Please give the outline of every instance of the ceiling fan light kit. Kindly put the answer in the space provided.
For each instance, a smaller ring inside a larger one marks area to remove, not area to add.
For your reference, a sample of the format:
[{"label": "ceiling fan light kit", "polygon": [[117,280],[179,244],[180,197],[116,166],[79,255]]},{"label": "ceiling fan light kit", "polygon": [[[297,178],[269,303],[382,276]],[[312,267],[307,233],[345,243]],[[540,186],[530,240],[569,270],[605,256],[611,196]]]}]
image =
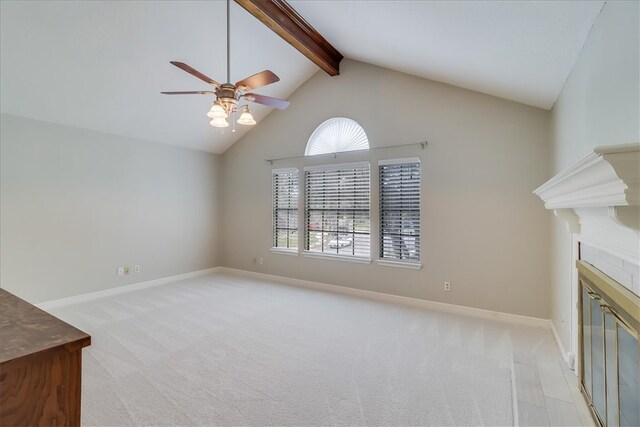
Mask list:
[{"label": "ceiling fan light kit", "polygon": [[[194,94],[215,95],[215,100],[207,115],[211,119],[210,123],[213,127],[224,128],[229,126],[228,118],[238,111],[238,101],[243,98],[248,101],[284,110],[290,104],[286,101],[262,95],[247,92],[279,81],[279,77],[268,69],[241,80],[234,84],[230,83],[230,13],[229,0],[227,0],[227,83],[221,84],[186,64],[178,61],[170,61],[171,64],[211,85],[213,90],[194,91],[160,92],[167,95],[181,95]],[[257,124],[247,105],[241,107],[242,111],[237,123],[250,126]]]},{"label": "ceiling fan light kit", "polygon": [[207,116],[213,119],[220,118],[224,119],[228,118],[228,114],[223,107],[220,102],[216,100],[213,104],[210,110],[207,114]]},{"label": "ceiling fan light kit", "polygon": [[240,117],[237,121],[237,123],[244,125],[253,125],[257,124],[251,113],[248,106],[244,106],[243,111]]},{"label": "ceiling fan light kit", "polygon": [[225,118],[214,118],[214,119],[210,121],[210,124],[215,127],[221,128],[225,128],[229,126],[229,124]]}]

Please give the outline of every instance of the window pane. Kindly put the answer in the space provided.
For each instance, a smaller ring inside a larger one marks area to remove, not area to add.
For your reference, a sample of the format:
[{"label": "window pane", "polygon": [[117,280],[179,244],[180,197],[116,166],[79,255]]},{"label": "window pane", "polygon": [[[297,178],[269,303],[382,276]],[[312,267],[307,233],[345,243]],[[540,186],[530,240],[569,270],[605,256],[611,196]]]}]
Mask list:
[{"label": "window pane", "polygon": [[420,258],[420,163],[416,161],[396,164],[380,165],[379,169],[380,189],[380,258],[388,259],[419,262]]},{"label": "window pane", "polygon": [[297,231],[287,231],[279,230],[277,233],[276,247],[287,248],[297,248],[297,244],[298,240]]},{"label": "window pane", "polygon": [[298,245],[297,231],[298,229],[298,171],[294,169],[273,171],[273,247],[297,249]]},{"label": "window pane", "polygon": [[307,251],[370,257],[370,224],[369,199],[370,195],[369,184],[369,170],[368,166],[347,167],[339,169],[315,170],[306,171],[306,218],[307,236],[306,247]]}]

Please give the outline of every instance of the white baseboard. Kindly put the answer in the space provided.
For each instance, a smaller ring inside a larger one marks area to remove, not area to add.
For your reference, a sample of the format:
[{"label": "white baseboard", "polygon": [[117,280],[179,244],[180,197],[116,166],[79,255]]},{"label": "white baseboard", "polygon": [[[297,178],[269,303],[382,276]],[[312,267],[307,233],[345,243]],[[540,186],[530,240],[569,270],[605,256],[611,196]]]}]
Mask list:
[{"label": "white baseboard", "polygon": [[225,267],[220,267],[219,271],[239,275],[243,275],[260,279],[273,281],[289,285],[344,294],[352,296],[362,297],[374,300],[399,304],[451,313],[499,321],[509,322],[523,325],[549,329],[550,320],[482,309],[445,303],[437,302],[358,289],[292,278]]},{"label": "white baseboard", "polygon": [[84,302],[96,299],[134,291],[186,279],[211,274],[221,270],[221,266],[172,276],[171,276],[123,286],[82,294],[36,304],[35,306],[45,311],[72,304]]},{"label": "white baseboard", "polygon": [[240,275],[278,282],[283,284],[337,293],[380,301],[468,316],[506,322],[547,329],[551,329],[565,361],[566,354],[558,337],[555,328],[550,320],[471,307],[438,302],[371,291],[281,276],[224,267],[216,267],[212,268],[118,287],[35,304],[38,307],[45,310],[133,291],[218,272]]},{"label": "white baseboard", "polygon": [[565,350],[561,340],[555,327],[555,326],[551,320],[549,320],[550,328],[553,335],[555,341],[561,354],[562,358],[567,365],[572,369],[573,369],[573,367],[569,360],[568,354]]}]

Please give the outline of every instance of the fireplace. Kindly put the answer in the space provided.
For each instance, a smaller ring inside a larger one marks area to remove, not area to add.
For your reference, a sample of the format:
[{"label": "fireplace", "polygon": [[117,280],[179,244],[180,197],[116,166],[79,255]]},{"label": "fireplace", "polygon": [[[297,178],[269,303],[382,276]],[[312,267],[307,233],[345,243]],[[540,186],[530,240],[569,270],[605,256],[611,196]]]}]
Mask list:
[{"label": "fireplace", "polygon": [[578,261],[577,265],[579,273],[579,361],[578,372],[583,392],[598,422],[603,426],[640,426],[640,348],[638,338],[640,327],[640,297],[609,277],[585,261]]},{"label": "fireplace", "polygon": [[564,306],[562,313],[571,313],[569,349],[564,356],[568,364],[574,368],[581,384],[583,393],[592,410],[594,417],[601,426],[640,426],[640,381],[638,333],[640,329],[640,143],[600,147],[570,167],[558,174],[534,191],[554,214],[565,221],[571,238],[570,262],[565,266],[572,279],[565,284],[571,291],[571,301],[560,301]]}]

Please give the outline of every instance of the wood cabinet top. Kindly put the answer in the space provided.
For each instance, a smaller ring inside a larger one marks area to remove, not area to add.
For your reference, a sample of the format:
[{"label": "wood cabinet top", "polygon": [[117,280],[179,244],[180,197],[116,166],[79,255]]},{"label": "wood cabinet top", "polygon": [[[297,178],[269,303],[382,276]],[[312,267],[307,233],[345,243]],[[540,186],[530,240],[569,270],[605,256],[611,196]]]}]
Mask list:
[{"label": "wood cabinet top", "polygon": [[0,288],[0,364],[45,351],[65,348],[70,351],[90,345],[90,336],[84,332],[72,326],[8,292]]}]

